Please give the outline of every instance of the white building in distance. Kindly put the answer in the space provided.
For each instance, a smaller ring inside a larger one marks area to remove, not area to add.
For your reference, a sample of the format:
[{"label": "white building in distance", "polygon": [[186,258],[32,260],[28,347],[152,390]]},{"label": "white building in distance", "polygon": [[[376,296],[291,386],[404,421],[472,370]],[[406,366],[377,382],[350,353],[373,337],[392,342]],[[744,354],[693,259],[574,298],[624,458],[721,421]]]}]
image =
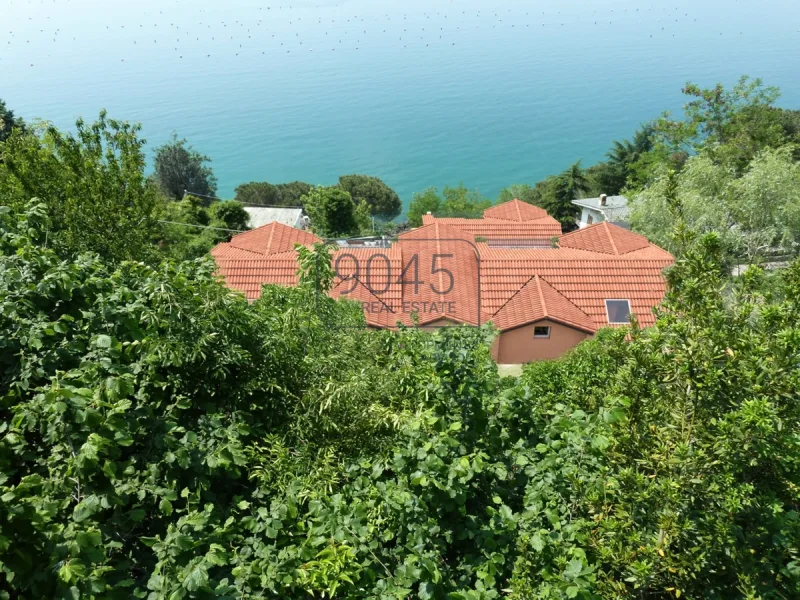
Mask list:
[{"label": "white building in distance", "polygon": [[577,223],[580,229],[596,223],[606,221],[629,229],[628,220],[629,216],[628,201],[626,197],[622,196],[608,196],[603,193],[600,197],[574,200],[571,202],[575,205],[581,207],[582,211]]}]

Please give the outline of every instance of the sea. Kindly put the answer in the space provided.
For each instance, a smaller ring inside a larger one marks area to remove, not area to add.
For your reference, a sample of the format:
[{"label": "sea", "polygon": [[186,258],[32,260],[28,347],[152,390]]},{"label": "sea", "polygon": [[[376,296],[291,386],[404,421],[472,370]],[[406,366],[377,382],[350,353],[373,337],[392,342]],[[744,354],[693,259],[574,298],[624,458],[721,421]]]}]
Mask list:
[{"label": "sea", "polygon": [[90,121],[104,108],[112,118],[141,122],[150,161],[155,147],[177,134],[210,159],[223,198],[233,197],[236,186],[249,181],[335,183],[339,175],[357,173],[379,176],[399,193],[406,207],[416,191],[461,183],[492,199],[508,184],[533,183],[580,160],[585,167],[603,159],[613,140],[631,136],[640,124],[668,111],[679,114],[685,100],[680,90],[689,81],[705,86],[733,84],[744,74],[781,88],[780,106],[800,108],[800,0],[310,0],[0,0],[0,99],[26,120],[44,119],[69,130],[79,116]]}]

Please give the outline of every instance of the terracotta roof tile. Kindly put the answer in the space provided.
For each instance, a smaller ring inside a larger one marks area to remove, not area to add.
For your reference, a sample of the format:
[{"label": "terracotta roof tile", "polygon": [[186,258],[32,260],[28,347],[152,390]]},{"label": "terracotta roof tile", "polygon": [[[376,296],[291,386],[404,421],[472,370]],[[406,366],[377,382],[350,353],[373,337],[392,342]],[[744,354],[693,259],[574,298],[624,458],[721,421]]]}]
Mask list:
[{"label": "terracotta roof tile", "polygon": [[522,222],[535,220],[545,218],[549,216],[545,210],[539,207],[515,199],[489,208],[484,211],[484,217],[504,220]]},{"label": "terracotta roof tile", "polygon": [[229,244],[233,247],[265,255],[284,252],[292,250],[295,244],[311,245],[322,240],[310,232],[287,226],[277,222],[273,223],[236,235],[231,240]]},{"label": "terracotta roof tile", "polygon": [[493,315],[492,320],[497,327],[502,331],[546,319],[558,322],[568,326],[592,333],[597,329],[592,319],[577,306],[538,275],[534,275]]},{"label": "terracotta roof tile", "polygon": [[[629,299],[632,312],[644,327],[653,323],[652,309],[662,300],[666,286],[662,271],[673,262],[673,257],[641,236],[605,223],[563,236],[561,248],[497,248],[485,243],[474,243],[474,233],[449,224],[464,221],[497,224],[500,219],[464,220],[431,218],[426,226],[404,233],[389,249],[367,248],[339,248],[331,256],[338,275],[331,296],[349,296],[360,302],[378,302],[391,310],[366,315],[368,324],[388,328],[399,322],[411,324],[411,313],[416,311],[423,325],[446,319],[474,325],[492,319],[502,328],[517,326],[525,319],[537,319],[546,311],[551,318],[585,331],[608,326],[605,299]],[[262,284],[297,285],[297,262],[293,243],[314,243],[318,238],[307,232],[268,226],[237,237],[230,243],[219,244],[211,253],[219,266],[219,273],[230,287],[244,292],[251,299],[259,297]],[[504,221],[506,229],[528,225],[532,222]]]},{"label": "terracotta roof tile", "polygon": [[571,233],[561,236],[559,243],[561,247],[570,247],[611,254],[621,255],[650,246],[649,242],[645,237],[604,221],[604,222],[589,226]]}]

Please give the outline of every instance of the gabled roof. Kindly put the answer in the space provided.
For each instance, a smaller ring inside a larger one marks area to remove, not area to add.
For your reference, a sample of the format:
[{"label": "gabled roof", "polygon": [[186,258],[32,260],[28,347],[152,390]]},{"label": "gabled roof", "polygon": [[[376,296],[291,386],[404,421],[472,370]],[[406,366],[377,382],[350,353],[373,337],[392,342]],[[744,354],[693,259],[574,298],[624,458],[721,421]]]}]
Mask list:
[{"label": "gabled roof", "polygon": [[473,239],[477,237],[510,246],[536,241],[540,246],[548,246],[551,239],[562,234],[561,224],[539,207],[515,199],[486,209],[483,218],[441,218],[428,214],[422,216],[423,226],[438,223],[456,228],[471,235]]},{"label": "gabled roof", "polygon": [[672,255],[654,246],[620,256],[570,248],[546,249],[493,249],[484,244],[478,244],[481,257],[481,286],[482,306],[494,314],[536,274],[591,318],[596,328],[609,326],[605,305],[605,299],[630,299],[631,311],[643,326],[652,325],[655,320],[651,310],[661,301],[666,290],[666,284],[662,271],[673,262]]},{"label": "gabled roof", "polygon": [[531,221],[548,217],[548,213],[542,208],[515,199],[486,209],[483,214],[486,219],[490,218],[520,222]]},{"label": "gabled roof", "polygon": [[479,238],[513,247],[523,242],[537,241],[541,246],[550,246],[553,238],[558,237],[563,233],[559,222],[549,217],[525,222],[516,222],[498,219],[439,218],[428,215],[423,215],[423,225],[437,223],[458,229],[463,232],[470,234],[472,239]]},{"label": "gabled roof", "polygon": [[274,222],[234,236],[229,242],[230,246],[243,250],[247,250],[258,254],[267,255],[290,251],[294,249],[295,244],[310,245],[322,241],[318,237],[307,231],[302,230],[279,223]]},{"label": "gabled roof", "polygon": [[[485,322],[486,318],[481,311],[478,279],[479,275],[479,258],[475,244],[470,235],[458,229],[439,223],[434,223],[399,235],[397,244],[403,255],[403,299],[406,307],[412,307],[411,311],[404,311],[410,318],[410,312],[417,312],[418,320],[421,325],[432,323],[446,317],[452,321],[474,325]],[[438,310],[427,310],[413,311],[414,303],[418,306],[436,306]],[[447,311],[443,312],[438,307],[445,307]]]},{"label": "gabled roof", "polygon": [[559,241],[560,247],[574,248],[616,255],[621,255],[650,246],[650,242],[645,237],[604,221],[562,236]]},{"label": "gabled roof", "polygon": [[[673,257],[641,236],[605,222],[561,237],[561,247],[497,247],[489,243],[474,243],[474,234],[450,222],[502,224],[506,228],[526,227],[541,221],[503,221],[499,219],[429,219],[423,227],[402,234],[390,248],[340,248],[331,257],[338,274],[331,296],[348,296],[357,301],[391,310],[364,311],[368,324],[383,328],[412,323],[412,314],[416,311],[420,325],[449,321],[474,325],[492,320],[503,330],[547,318],[586,332],[609,326],[605,303],[606,299],[626,299],[642,327],[654,324],[652,310],[662,299],[667,286],[661,271],[674,262]],[[274,224],[234,237],[230,243],[222,243],[211,251],[228,286],[244,292],[249,299],[259,298],[262,284],[296,285],[298,266],[294,243],[309,244],[320,241],[314,234]],[[437,310],[418,308],[437,304]]]},{"label": "gabled roof", "polygon": [[597,328],[591,318],[577,306],[538,275],[535,275],[493,315],[492,320],[497,328],[503,331],[547,319],[556,322],[591,333],[595,332]]}]

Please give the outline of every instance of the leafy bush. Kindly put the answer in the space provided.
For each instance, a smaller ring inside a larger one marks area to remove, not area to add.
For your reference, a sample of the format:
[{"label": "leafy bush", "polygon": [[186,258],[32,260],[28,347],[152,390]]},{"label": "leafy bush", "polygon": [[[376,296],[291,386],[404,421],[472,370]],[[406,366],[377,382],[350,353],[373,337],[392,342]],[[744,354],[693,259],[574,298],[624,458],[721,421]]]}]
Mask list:
[{"label": "leafy bush", "polygon": [[654,328],[607,330],[560,360],[528,366],[518,382],[499,379],[488,350],[492,331],[453,327],[433,333],[414,330],[366,331],[359,305],[318,294],[331,281],[329,264],[318,278],[311,265],[326,265],[321,248],[301,250],[301,285],[294,289],[268,287],[253,305],[220,285],[207,259],[153,267],[128,261],[112,267],[90,253],[65,262],[44,245],[48,214],[40,204],[23,213],[0,216],[0,598],[421,598],[479,600],[498,598],[796,597],[800,584],[798,497],[800,454],[797,391],[800,387],[800,264],[762,285],[760,271],[752,271],[731,288],[721,274],[721,250],[714,236],[695,244],[669,273],[670,292]]}]

